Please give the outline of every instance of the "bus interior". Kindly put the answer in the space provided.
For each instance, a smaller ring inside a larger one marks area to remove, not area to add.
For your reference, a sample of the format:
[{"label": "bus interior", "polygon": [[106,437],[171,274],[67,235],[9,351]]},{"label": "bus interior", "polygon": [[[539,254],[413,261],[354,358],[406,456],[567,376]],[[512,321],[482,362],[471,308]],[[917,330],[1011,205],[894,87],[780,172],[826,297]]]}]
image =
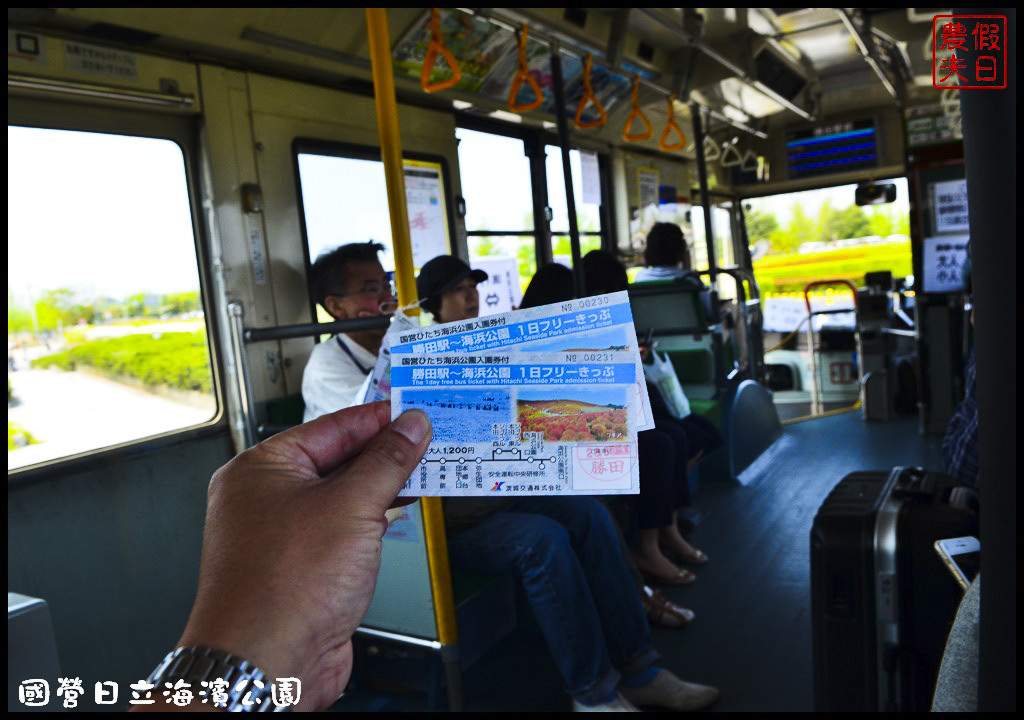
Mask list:
[{"label": "bus interior", "polygon": [[[616,252],[633,276],[643,264],[644,236],[657,221],[680,225],[706,295],[671,284],[633,282],[630,296],[637,332],[671,361],[693,409],[718,423],[726,444],[694,474],[693,540],[711,556],[695,584],[662,590],[698,618],[684,629],[651,628],[665,667],[723,690],[714,712],[822,711],[815,697],[809,537],[815,514],[834,485],[850,472],[914,465],[941,472],[940,440],[965,391],[967,359],[976,352],[980,437],[981,559],[987,581],[981,603],[978,709],[1016,709],[1015,358],[1015,10],[970,11],[1002,19],[1004,89],[959,90],[936,81],[936,20],[957,10],[910,8],[392,8],[383,13],[391,51],[381,59],[369,50],[367,13],[361,8],[9,8],[8,97],[9,155],[9,710],[25,710],[17,686],[32,672],[119,683],[123,696],[173,645],[194,601],[209,476],[238,452],[302,420],[302,373],[315,343],[347,328],[316,307],[308,270],[319,254],[347,242],[379,241],[402,300],[416,300],[409,273],[436,255],[454,254],[491,276],[480,288],[481,314],[513,310],[536,269],[555,261],[570,267],[582,292],[582,256],[595,248]],[[438,499],[424,498],[389,531],[376,597],[357,637],[356,668],[337,711],[567,711],[570,704],[530,613],[508,578],[448,577]],[[409,230],[393,230],[386,136],[398,144]],[[45,600],[28,636],[17,617]],[[384,119],[378,99],[393,92],[398,112]],[[393,91],[374,78],[385,59]],[[77,708],[104,710],[86,692]]]}]

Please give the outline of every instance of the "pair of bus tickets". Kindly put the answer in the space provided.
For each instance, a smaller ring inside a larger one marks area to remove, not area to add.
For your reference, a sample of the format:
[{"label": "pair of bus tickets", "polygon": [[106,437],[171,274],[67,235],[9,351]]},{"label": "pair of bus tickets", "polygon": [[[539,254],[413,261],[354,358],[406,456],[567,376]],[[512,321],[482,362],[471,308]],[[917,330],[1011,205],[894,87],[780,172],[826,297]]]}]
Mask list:
[{"label": "pair of bus tickets", "polygon": [[627,293],[620,292],[423,328],[398,317],[387,337],[381,363],[391,365],[387,381],[379,372],[371,379],[368,399],[384,396],[388,379],[393,419],[411,408],[426,412],[433,424],[433,440],[400,496],[435,496],[633,494],[639,492],[637,432],[654,426]]}]

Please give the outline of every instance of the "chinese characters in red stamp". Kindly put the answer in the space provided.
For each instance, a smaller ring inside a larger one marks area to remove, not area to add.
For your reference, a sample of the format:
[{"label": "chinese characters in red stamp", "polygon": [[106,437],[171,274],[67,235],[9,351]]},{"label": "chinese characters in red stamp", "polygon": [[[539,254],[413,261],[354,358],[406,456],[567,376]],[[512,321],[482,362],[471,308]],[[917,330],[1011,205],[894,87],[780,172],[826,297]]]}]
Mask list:
[{"label": "chinese characters in red stamp", "polygon": [[1006,73],[1007,57],[1006,15],[936,15],[933,19],[932,55],[933,59],[933,87],[940,89],[950,88],[969,89],[1003,89],[1007,87]]}]

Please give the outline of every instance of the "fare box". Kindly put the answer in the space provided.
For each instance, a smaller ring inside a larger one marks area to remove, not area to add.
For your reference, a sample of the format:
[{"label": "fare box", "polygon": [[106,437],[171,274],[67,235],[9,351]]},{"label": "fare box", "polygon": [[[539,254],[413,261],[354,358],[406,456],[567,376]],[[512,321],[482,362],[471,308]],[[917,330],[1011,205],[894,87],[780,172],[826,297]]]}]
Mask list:
[{"label": "fare box", "polygon": [[641,364],[637,339],[627,292],[623,291],[473,319],[407,330],[394,326],[388,336],[391,355],[477,354],[501,350],[511,352],[549,352],[628,351],[634,361],[637,392],[634,396],[636,428],[639,432],[654,427],[650,404]]},{"label": "fare box", "polygon": [[635,494],[639,492],[636,415],[637,375],[632,353],[621,351],[584,351],[555,353],[514,353],[406,355],[392,354],[391,379],[392,418],[412,408],[425,412],[432,421],[433,437],[426,453],[400,494],[406,496],[494,496]]}]

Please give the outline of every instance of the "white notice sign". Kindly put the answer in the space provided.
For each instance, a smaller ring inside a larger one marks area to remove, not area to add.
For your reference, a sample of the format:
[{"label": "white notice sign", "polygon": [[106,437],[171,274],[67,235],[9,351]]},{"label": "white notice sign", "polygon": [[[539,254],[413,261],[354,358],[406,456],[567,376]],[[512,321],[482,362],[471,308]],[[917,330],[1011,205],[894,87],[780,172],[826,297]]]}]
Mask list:
[{"label": "white notice sign", "polygon": [[956,233],[969,231],[969,219],[966,180],[945,181],[932,184],[933,204],[935,211],[935,233]]},{"label": "white notice sign", "polygon": [[660,174],[658,170],[653,168],[637,168],[637,178],[638,206],[642,209],[652,205],[657,206],[659,202],[659,194]]},{"label": "white notice sign", "polygon": [[923,291],[930,293],[956,292],[964,289],[963,268],[968,256],[968,247],[969,235],[947,235],[937,237],[925,238],[924,243],[923,270]]},{"label": "white notice sign", "polygon": [[434,257],[448,253],[448,242],[444,200],[444,190],[440,172],[440,166],[430,163],[405,160],[403,165],[406,196],[414,265],[420,267]]},{"label": "white notice sign", "polygon": [[475,269],[480,269],[488,274],[488,279],[477,286],[479,297],[479,315],[483,316],[512,311],[522,301],[522,291],[520,285],[516,258],[509,257],[473,260],[470,265]]},{"label": "white notice sign", "polygon": [[581,151],[582,197],[583,203],[599,205],[601,202],[601,195],[600,178],[598,158],[597,154],[592,152]]}]

